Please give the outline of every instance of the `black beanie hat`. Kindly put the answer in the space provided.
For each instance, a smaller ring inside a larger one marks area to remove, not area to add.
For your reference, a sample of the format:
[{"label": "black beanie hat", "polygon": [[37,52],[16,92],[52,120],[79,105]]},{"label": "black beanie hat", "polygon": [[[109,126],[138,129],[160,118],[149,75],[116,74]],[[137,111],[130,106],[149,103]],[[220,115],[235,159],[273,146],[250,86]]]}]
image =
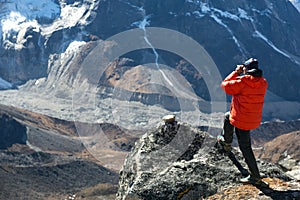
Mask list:
[{"label": "black beanie hat", "polygon": [[245,66],[247,71],[253,69],[258,69],[258,60],[253,58],[249,58],[251,59],[246,60],[243,65]]}]

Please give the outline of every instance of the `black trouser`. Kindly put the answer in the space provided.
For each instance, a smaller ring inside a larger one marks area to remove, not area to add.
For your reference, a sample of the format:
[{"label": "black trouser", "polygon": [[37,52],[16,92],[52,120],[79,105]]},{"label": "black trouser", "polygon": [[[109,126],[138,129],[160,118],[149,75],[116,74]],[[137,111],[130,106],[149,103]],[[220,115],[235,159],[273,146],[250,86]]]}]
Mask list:
[{"label": "black trouser", "polygon": [[255,157],[253,153],[251,145],[250,130],[243,130],[235,127],[231,124],[229,120],[230,114],[228,111],[225,115],[224,121],[223,132],[223,136],[226,143],[230,143],[231,144],[233,140],[233,135],[234,129],[238,140],[239,146],[239,147],[242,153],[246,163],[247,164],[250,171],[252,177],[256,179],[260,179],[260,174],[257,165]]}]

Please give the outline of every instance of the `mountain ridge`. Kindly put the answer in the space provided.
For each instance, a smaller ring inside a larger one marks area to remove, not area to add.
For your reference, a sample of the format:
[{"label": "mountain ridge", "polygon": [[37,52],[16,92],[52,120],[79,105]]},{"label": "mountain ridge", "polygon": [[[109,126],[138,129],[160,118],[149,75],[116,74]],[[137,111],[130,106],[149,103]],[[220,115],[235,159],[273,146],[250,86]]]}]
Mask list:
[{"label": "mountain ridge", "polygon": [[[79,46],[96,38],[104,40],[113,35],[130,29],[151,26],[171,29],[181,32],[194,39],[206,49],[216,63],[223,78],[232,70],[234,65],[240,63],[252,55],[259,59],[266,76],[270,83],[269,91],[286,100],[297,101],[299,95],[297,81],[299,75],[297,70],[299,63],[298,47],[300,42],[296,34],[300,27],[298,22],[300,15],[289,1],[265,2],[250,2],[244,1],[237,3],[232,1],[225,3],[214,1],[208,3],[203,1],[179,1],[175,3],[171,1],[143,1],[139,2],[133,1],[103,1],[99,0],[94,2],[88,1],[83,1],[63,3],[59,1],[51,3],[56,6],[51,16],[52,22],[40,20],[35,21],[42,24],[30,25],[31,20],[22,17],[23,21],[17,22],[19,32],[11,32],[10,38],[2,37],[1,44],[10,43],[22,46],[19,50],[15,48],[7,48],[3,44],[0,52],[3,57],[0,67],[0,76],[5,80],[15,84],[21,84],[29,80],[48,76],[49,71],[56,70],[55,66],[65,63],[61,68],[66,67],[66,64],[74,62],[68,56],[63,58],[62,54],[77,41],[81,43]],[[192,77],[185,75],[186,79],[192,84],[196,94],[205,99],[210,99],[205,88],[205,84],[201,78],[197,80]],[[180,62],[181,58],[169,56],[163,52],[159,54],[161,62],[176,68],[172,63]],[[132,55],[138,66],[143,61],[139,59],[139,54],[151,56],[148,51]],[[73,18],[72,11],[85,11],[80,18]],[[74,22],[66,21],[64,25],[58,26],[68,15]],[[281,81],[286,82],[287,88],[282,87]],[[14,55],[14,60],[9,60],[9,55]],[[285,70],[280,66],[286,66],[290,70]],[[64,78],[56,81],[65,82]],[[146,23],[142,26],[138,27],[142,22]],[[5,26],[2,21],[2,30]],[[15,41],[14,37],[21,38]],[[28,55],[31,55],[28,62]],[[41,27],[36,30],[36,26]],[[6,6],[5,2],[2,6]],[[13,12],[21,12],[17,10]],[[9,68],[6,66],[14,66]]]}]

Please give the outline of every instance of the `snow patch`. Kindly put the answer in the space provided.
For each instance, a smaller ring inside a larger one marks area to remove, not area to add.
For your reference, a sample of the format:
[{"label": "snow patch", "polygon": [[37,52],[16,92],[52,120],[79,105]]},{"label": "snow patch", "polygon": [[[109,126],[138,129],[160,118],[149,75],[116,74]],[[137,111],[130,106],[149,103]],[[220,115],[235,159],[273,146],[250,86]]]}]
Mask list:
[{"label": "snow patch", "polygon": [[68,5],[64,7],[63,7],[61,11],[61,15],[60,16],[62,20],[66,23],[67,23],[68,26],[72,27],[74,26],[81,20],[85,13],[88,8],[84,5],[80,7],[76,7],[73,5]]},{"label": "snow patch", "polygon": [[200,18],[206,15],[202,14],[198,11],[194,11],[193,14],[196,18]]},{"label": "snow patch", "polygon": [[10,83],[6,81],[0,77],[0,88],[1,90],[5,89],[9,89],[13,88],[13,85]]},{"label": "snow patch", "polygon": [[38,147],[35,146],[29,143],[31,142],[27,141],[26,140],[26,145],[30,148],[36,152],[41,152],[42,150]]},{"label": "snow patch", "polygon": [[[47,35],[51,34],[55,30],[60,30],[64,28],[68,28],[73,27],[77,25],[83,25],[88,23],[88,19],[91,15],[92,11],[98,6],[99,1],[85,2],[87,1],[77,1],[72,4],[68,4],[63,1],[60,5],[54,2],[58,1],[50,0],[10,0],[9,2],[5,2],[2,7],[3,11],[0,14],[1,21],[0,34],[3,40],[4,40],[10,37],[15,37],[22,28],[30,26],[37,27],[41,30],[41,35]],[[46,21],[42,21],[42,19],[47,19]]]},{"label": "snow patch", "polygon": [[250,17],[248,15],[246,11],[240,8],[238,8],[238,13],[240,14],[238,14],[240,19],[244,19],[252,21],[254,20]]},{"label": "snow patch", "polygon": [[61,56],[62,60],[63,60],[65,56],[74,54],[75,53],[79,51],[77,50],[81,49],[79,48],[87,43],[83,41],[82,41],[74,41],[70,43],[65,52],[61,54]]},{"label": "snow patch", "polygon": [[248,16],[247,12],[240,8],[238,8],[238,12],[237,14],[233,14],[227,11],[223,11],[219,9],[211,7],[206,3],[200,2],[196,2],[194,3],[199,4],[200,11],[194,11],[193,14],[198,14],[195,16],[203,16],[204,14],[215,15],[221,17],[227,18],[235,21],[239,21],[240,19],[244,19],[251,20],[251,17]]},{"label": "snow patch", "polygon": [[35,82],[34,80],[34,85],[38,87],[44,83],[46,82],[46,78],[44,77],[39,79],[38,78]]},{"label": "snow patch", "polygon": [[54,20],[60,14],[60,10],[59,5],[52,1],[46,0],[11,0],[10,2],[6,2],[2,8],[2,12],[0,16],[2,18],[1,23],[1,27],[0,34],[3,40],[16,36],[18,32],[25,27],[40,27],[38,20],[43,18],[48,19]]},{"label": "snow patch", "polygon": [[221,16],[225,18],[227,18],[237,21],[240,19],[237,15],[232,14],[226,11],[218,10],[220,9],[213,8],[212,10],[217,13]]},{"label": "snow patch", "polygon": [[201,12],[206,14],[207,13],[211,11],[210,7],[205,3],[200,2],[202,3],[200,4]]},{"label": "snow patch", "polygon": [[145,16],[146,11],[143,8],[141,11],[144,16],[143,21],[132,23],[137,26],[144,31],[144,38],[145,42],[149,45],[153,52],[155,56],[155,64],[157,68],[162,75],[163,77],[167,82],[167,83],[173,87],[173,85],[172,83],[165,74],[160,68],[158,60],[159,60],[159,55],[154,47],[148,39],[147,35],[146,26],[149,26],[150,24],[150,20],[148,19],[152,16],[150,15]]},{"label": "snow patch", "polygon": [[54,1],[52,0],[11,0],[10,2],[5,4],[6,5],[6,9],[10,11],[18,12],[27,19],[30,20],[41,18],[55,19],[59,15],[60,11],[60,8],[58,4],[54,3]]},{"label": "snow patch", "polygon": [[260,32],[256,30],[254,34],[253,35],[253,36],[261,38],[263,40],[271,47],[276,51],[286,57],[290,59],[292,58],[286,53],[277,48],[270,40],[261,33]]},{"label": "snow patch", "polygon": [[299,12],[300,12],[300,1],[298,0],[289,0]]},{"label": "snow patch", "polygon": [[52,33],[54,29],[55,30],[60,30],[64,28],[73,27],[79,24],[83,24],[82,25],[87,23],[87,19],[90,15],[91,14],[91,10],[97,5],[95,4],[89,6],[84,4],[85,5],[77,5],[75,2],[74,4],[68,5],[62,5],[61,12],[60,16],[50,26],[46,26],[42,28],[43,32],[44,35],[48,35]]},{"label": "snow patch", "polygon": [[188,12],[184,15],[187,16],[191,16],[191,14],[192,13]]},{"label": "snow patch", "polygon": [[257,13],[261,15],[263,15],[270,16],[268,15],[272,14],[272,10],[266,9],[262,10],[258,10],[253,8],[252,11]]},{"label": "snow patch", "polygon": [[24,23],[26,21],[26,17],[23,16],[18,12],[11,11],[10,14],[3,19],[1,20],[2,34],[3,40],[5,40],[10,37],[12,32],[17,32],[21,29],[20,24]]},{"label": "snow patch", "polygon": [[139,23],[138,28],[139,28],[145,31],[145,27],[150,25],[150,21],[149,18],[150,20],[150,15],[146,16],[145,16],[143,20]]},{"label": "snow patch", "polygon": [[242,51],[242,47],[239,42],[235,36],[233,32],[226,24],[222,22],[222,20],[217,17],[217,16],[213,14],[209,15],[219,24],[225,28],[226,28],[227,31],[231,34],[232,38],[233,39],[235,43],[238,47],[241,53],[244,54],[243,49]]},{"label": "snow patch", "polygon": [[2,34],[2,39],[3,41],[8,40],[13,43],[15,43],[14,47],[17,49],[18,48],[22,48],[23,37],[28,29],[29,28],[33,30],[31,31],[39,32],[40,30],[40,26],[36,20],[33,20],[27,21],[25,17],[18,12],[17,12],[12,11],[7,17],[7,18],[2,19],[1,22],[2,30],[0,31]]}]

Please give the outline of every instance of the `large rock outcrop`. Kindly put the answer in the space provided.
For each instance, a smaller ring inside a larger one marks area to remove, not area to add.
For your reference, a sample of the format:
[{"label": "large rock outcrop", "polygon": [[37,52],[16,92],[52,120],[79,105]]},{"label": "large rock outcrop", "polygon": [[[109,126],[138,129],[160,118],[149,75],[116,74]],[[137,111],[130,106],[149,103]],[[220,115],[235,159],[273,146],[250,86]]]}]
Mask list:
[{"label": "large rock outcrop", "polygon": [[[118,200],[130,198],[151,199],[155,200],[178,199],[185,195],[189,199],[199,199],[202,197],[207,197],[221,191],[225,188],[239,186],[239,179],[244,176],[248,175],[248,171],[244,168],[245,164],[241,155],[236,149],[233,149],[233,154],[225,155],[219,149],[214,146],[216,140],[207,133],[191,127],[188,124],[172,122],[173,123],[162,123],[156,128],[144,135],[136,144],[125,160],[123,168],[120,173],[119,189],[117,196]],[[272,164],[259,160],[257,161],[262,177],[276,177],[284,180],[289,179],[279,168]]]}]

